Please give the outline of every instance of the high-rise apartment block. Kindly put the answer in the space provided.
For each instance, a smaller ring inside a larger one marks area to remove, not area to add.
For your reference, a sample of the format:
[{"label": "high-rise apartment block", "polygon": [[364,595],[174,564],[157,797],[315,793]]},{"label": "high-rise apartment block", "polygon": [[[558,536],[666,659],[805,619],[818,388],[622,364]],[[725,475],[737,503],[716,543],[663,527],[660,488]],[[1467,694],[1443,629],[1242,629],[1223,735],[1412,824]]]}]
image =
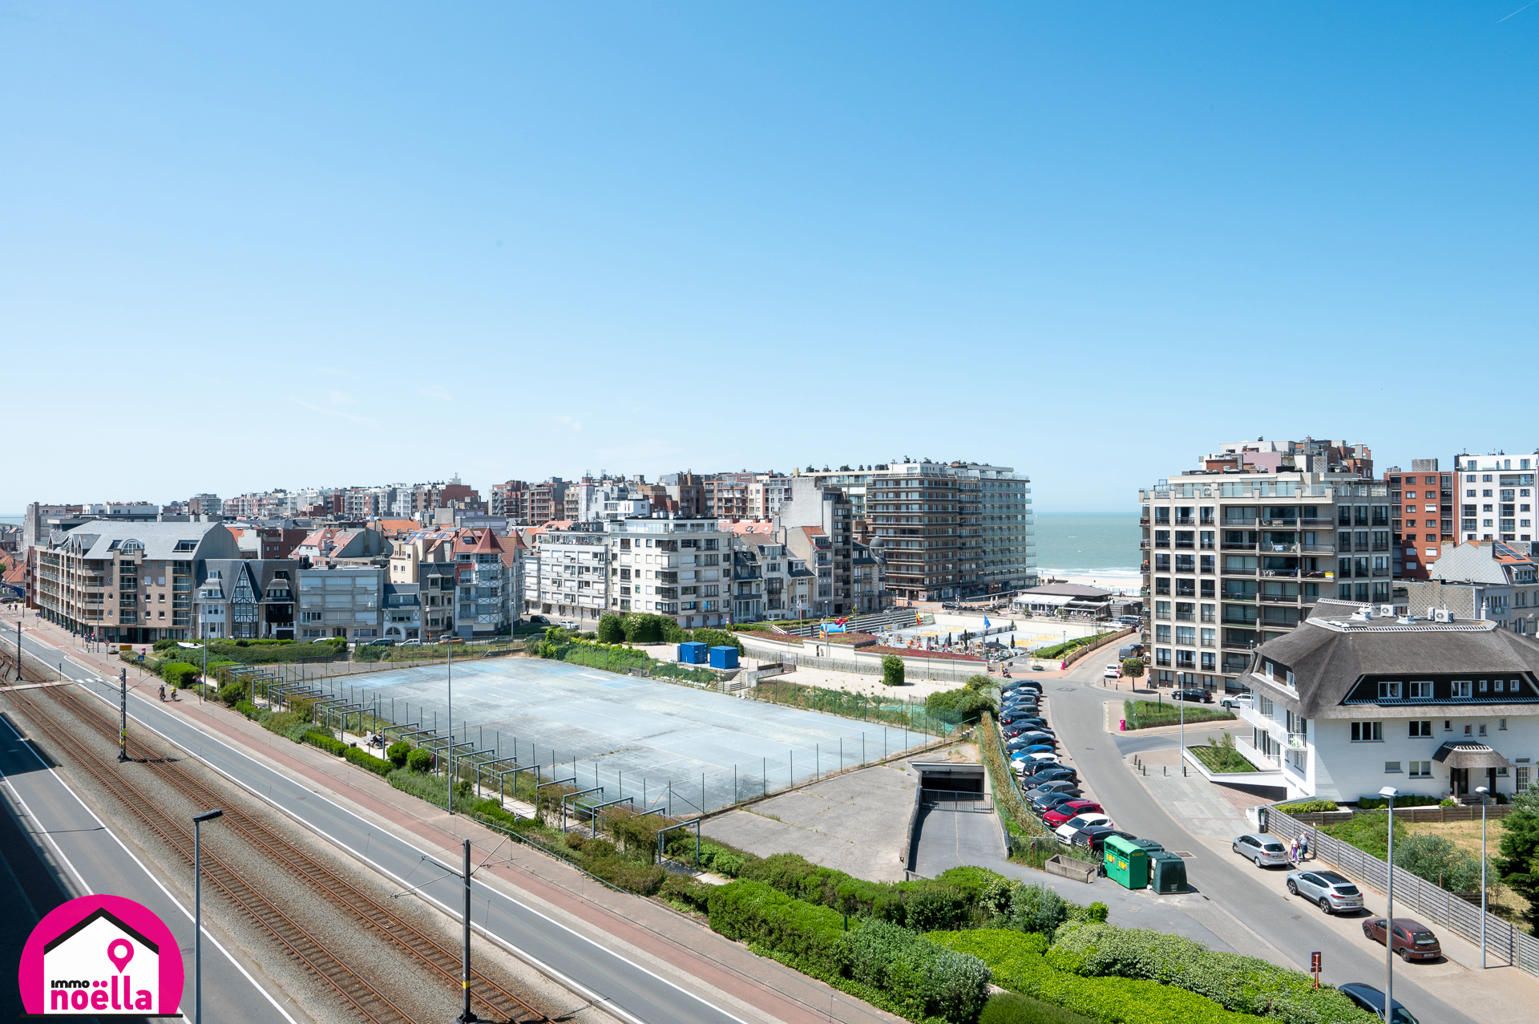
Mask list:
[{"label": "high-rise apartment block", "polygon": [[1481,455],[1462,454],[1455,456],[1454,467],[1457,478],[1459,525],[1458,537],[1461,541],[1478,540],[1530,543],[1539,538],[1535,528],[1535,476],[1539,461],[1539,451],[1530,454],[1508,455],[1504,452]]},{"label": "high-rise apartment block", "polygon": [[1440,470],[1438,459],[1415,459],[1409,472],[1394,466],[1385,471],[1384,478],[1389,490],[1392,525],[1395,545],[1393,569],[1396,579],[1424,580],[1429,578],[1429,569],[1443,553],[1445,543],[1452,545],[1456,518],[1455,473]]},{"label": "high-rise apartment block", "polygon": [[1321,597],[1385,605],[1391,601],[1393,541],[1388,487],[1372,479],[1372,459],[1367,447],[1307,439],[1298,443],[1258,441],[1230,444],[1200,460],[1200,466],[1140,492],[1145,608],[1144,641],[1149,648],[1153,681],[1222,690],[1246,672],[1253,648],[1293,630]]},{"label": "high-rise apartment block", "polygon": [[849,499],[858,537],[865,538],[886,564],[886,585],[895,595],[915,600],[943,600],[1003,592],[1033,585],[1036,576],[1029,480],[1008,467],[962,462],[941,463],[908,461],[856,469],[813,471],[806,475],[822,484],[839,488]]}]

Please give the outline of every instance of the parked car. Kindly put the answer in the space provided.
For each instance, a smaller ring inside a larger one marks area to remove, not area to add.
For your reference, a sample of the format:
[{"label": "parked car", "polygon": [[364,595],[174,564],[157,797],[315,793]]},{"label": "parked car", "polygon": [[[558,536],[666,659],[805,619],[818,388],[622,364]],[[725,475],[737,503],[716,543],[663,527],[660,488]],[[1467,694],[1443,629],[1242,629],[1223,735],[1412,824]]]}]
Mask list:
[{"label": "parked car", "polygon": [[1021,749],[1015,752],[1023,756],[1022,761],[1039,753],[1052,753],[1055,749],[1052,744],[1038,743]]},{"label": "parked car", "polygon": [[1072,792],[1078,794],[1078,788],[1074,780],[1045,781],[1035,785],[1026,793],[1027,798],[1033,800],[1046,794],[1057,793],[1066,794]]},{"label": "parked car", "polygon": [[[1407,918],[1394,918],[1393,923],[1393,951],[1407,961],[1441,959],[1442,955],[1439,941],[1431,929],[1415,920]],[[1381,944],[1385,943],[1385,918],[1371,918],[1364,921],[1362,927],[1366,937]]]},{"label": "parked car", "polygon": [[377,647],[385,647],[394,646],[395,641],[387,638],[379,638],[367,642],[364,646]]},{"label": "parked car", "polygon": [[1288,851],[1281,842],[1272,837],[1250,833],[1237,836],[1232,843],[1232,851],[1254,862],[1257,867],[1290,865],[1291,861]]},{"label": "parked car", "polygon": [[1219,702],[1223,708],[1234,711],[1253,708],[1255,700],[1254,695],[1250,693],[1239,693],[1237,694],[1226,694]]},{"label": "parked car", "polygon": [[1043,814],[1044,823],[1055,829],[1080,814],[1097,813],[1103,813],[1104,809],[1094,801],[1086,799],[1082,799],[1059,805]]},{"label": "parked car", "polygon": [[1040,705],[1040,701],[1035,695],[1007,700],[1002,703],[1001,714],[1027,710],[1035,711]]},{"label": "parked car", "polygon": [[1035,790],[1025,795],[1034,813],[1041,815],[1059,804],[1082,798],[1082,794],[1076,789],[1061,792],[1054,790],[1043,792]]},{"label": "parked car", "polygon": [[1035,753],[1029,753],[1027,763],[1045,763],[1056,764],[1060,762],[1057,753],[1040,752]]},{"label": "parked car", "polygon": [[1059,842],[1065,845],[1070,845],[1075,835],[1082,830],[1090,827],[1111,824],[1111,819],[1103,813],[1088,813],[1075,816],[1056,828],[1055,833]]},{"label": "parked car", "polygon": [[1000,687],[1001,691],[1005,693],[1018,692],[1024,690],[1030,690],[1040,692],[1041,688],[1041,684],[1035,681],[1024,679],[1012,681],[1004,684]]},{"label": "parked car", "polygon": [[1023,783],[1027,777],[1039,785],[1049,782],[1060,781],[1067,781],[1077,784],[1077,774],[1074,769],[1064,766],[1049,766],[1023,778]]},{"label": "parked car", "polygon": [[1112,836],[1118,836],[1129,840],[1137,837],[1133,834],[1110,825],[1088,827],[1081,830],[1072,837],[1070,845],[1086,849],[1095,854],[1101,853],[1106,839]]},{"label": "parked car", "polygon": [[1287,875],[1286,886],[1289,893],[1314,902],[1327,914],[1361,910],[1364,905],[1363,897],[1360,889],[1346,877],[1336,872],[1327,870],[1296,870]]},{"label": "parked car", "polygon": [[1110,679],[1120,679],[1122,674],[1120,665],[1115,664],[1107,665],[1103,674],[1103,678]]},{"label": "parked car", "polygon": [[[1357,982],[1349,982],[1338,986],[1338,990],[1358,1007],[1374,1014],[1382,1020],[1384,1016],[1385,995],[1382,991],[1372,986]],[[1398,1000],[1394,1000],[1390,1024],[1419,1024],[1417,1018]]]},{"label": "parked car", "polygon": [[1040,732],[1025,732],[1008,740],[1006,746],[1007,752],[1017,752],[1027,747],[1044,743],[1053,744],[1053,735]]},{"label": "parked car", "polygon": [[1018,727],[1044,729],[1048,726],[1046,720],[1038,716],[1027,716],[1025,717],[1017,717],[1008,721],[1002,721],[1002,724],[1008,729]]},{"label": "parked car", "polygon": [[417,638],[414,638],[401,641],[400,646],[422,646],[422,640]]},{"label": "parked car", "polygon": [[1171,700],[1204,703],[1213,703],[1213,697],[1211,692],[1198,688],[1175,689],[1171,694]]},{"label": "parked car", "polygon": [[457,644],[464,643],[464,638],[457,635],[448,634],[439,638],[437,643],[442,644]]}]

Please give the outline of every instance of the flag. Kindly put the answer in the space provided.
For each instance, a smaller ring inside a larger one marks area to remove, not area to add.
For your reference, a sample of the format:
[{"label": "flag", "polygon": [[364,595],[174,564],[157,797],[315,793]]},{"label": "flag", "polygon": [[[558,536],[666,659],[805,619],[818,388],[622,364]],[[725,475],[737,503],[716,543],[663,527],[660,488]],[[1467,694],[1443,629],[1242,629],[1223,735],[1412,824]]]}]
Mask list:
[{"label": "flag", "polygon": [[991,622],[986,615],[983,619],[983,626],[984,630],[988,630],[991,626]]},{"label": "flag", "polygon": [[916,625],[923,625],[923,620],[922,613],[918,611],[915,612]]}]

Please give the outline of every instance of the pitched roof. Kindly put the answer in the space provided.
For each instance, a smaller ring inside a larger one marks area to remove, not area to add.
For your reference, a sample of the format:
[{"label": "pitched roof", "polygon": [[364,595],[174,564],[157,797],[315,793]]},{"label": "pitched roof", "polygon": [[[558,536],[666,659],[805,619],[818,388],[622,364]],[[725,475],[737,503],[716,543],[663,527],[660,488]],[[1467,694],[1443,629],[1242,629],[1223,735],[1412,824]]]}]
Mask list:
[{"label": "pitched roof", "polygon": [[191,560],[197,557],[237,556],[239,552],[233,538],[222,524],[203,522],[133,522],[94,520],[65,532],[65,543],[78,542],[84,550],[84,557],[90,559],[108,559],[128,541],[138,541],[143,547],[143,558],[155,560]]}]

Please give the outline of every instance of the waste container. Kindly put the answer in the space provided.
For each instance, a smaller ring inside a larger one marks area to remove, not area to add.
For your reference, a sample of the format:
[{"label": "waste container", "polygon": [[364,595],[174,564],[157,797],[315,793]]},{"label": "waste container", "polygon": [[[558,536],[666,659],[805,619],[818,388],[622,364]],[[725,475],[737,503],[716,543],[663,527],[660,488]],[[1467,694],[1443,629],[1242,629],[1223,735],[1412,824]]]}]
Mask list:
[{"label": "waste container", "polygon": [[1165,894],[1184,892],[1187,887],[1187,878],[1184,860],[1179,856],[1168,851],[1158,850],[1147,853],[1150,877],[1149,886],[1158,893]]},{"label": "waste container", "polygon": [[1125,840],[1128,844],[1142,850],[1147,854],[1165,849],[1162,844],[1154,840],[1145,838],[1136,838]]},{"label": "waste container", "polygon": [[1107,838],[1103,846],[1103,866],[1107,877],[1126,888],[1135,890],[1147,887],[1149,881],[1148,852],[1133,842],[1117,836]]},{"label": "waste container", "polygon": [[722,645],[709,649],[709,663],[712,668],[723,669],[735,669],[739,667],[739,654],[736,647]]},{"label": "waste container", "polygon": [[708,645],[702,642],[679,642],[677,650],[677,661],[682,664],[706,664]]}]

